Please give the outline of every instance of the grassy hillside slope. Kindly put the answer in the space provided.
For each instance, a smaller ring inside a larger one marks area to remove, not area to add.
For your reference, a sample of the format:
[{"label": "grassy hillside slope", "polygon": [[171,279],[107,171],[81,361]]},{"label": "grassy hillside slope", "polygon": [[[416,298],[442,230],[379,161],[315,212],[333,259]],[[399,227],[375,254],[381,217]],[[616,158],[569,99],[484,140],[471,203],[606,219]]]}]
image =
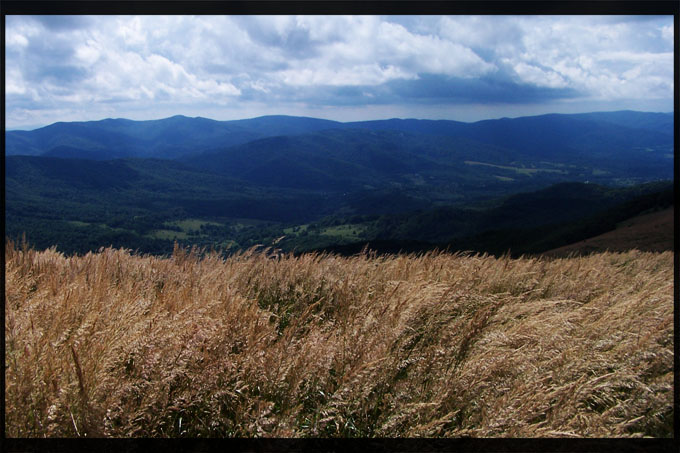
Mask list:
[{"label": "grassy hillside slope", "polygon": [[243,253],[224,260],[216,255],[199,256],[178,248],[169,259],[131,255],[125,250],[102,249],[99,253],[67,258],[53,250],[37,251],[6,243],[5,361],[6,365],[6,437],[81,436],[191,436],[342,437],[359,436],[672,437],[673,410],[673,253],[606,253],[571,259],[515,259],[443,254],[379,257],[367,254],[346,258],[329,255],[280,256],[270,251]]},{"label": "grassy hillside slope", "polygon": [[[368,217],[352,217],[355,223],[346,225],[362,234],[350,236],[345,241],[329,239],[317,249],[347,255],[356,254],[366,247],[381,253],[395,253],[399,251],[417,252],[435,249],[473,251],[501,256],[509,251],[513,257],[540,253],[577,242],[615,229],[617,224],[645,212],[666,209],[673,206],[673,183],[666,181],[628,187],[614,188],[590,184],[564,183],[533,192],[521,193],[490,201],[482,205],[466,207],[444,207],[396,215],[384,215],[371,222],[360,222]],[[294,244],[296,250],[305,251],[305,245],[316,238],[307,232],[301,239],[286,231],[291,237],[280,242],[283,249]],[[661,236],[664,243],[673,241],[673,224],[664,223],[645,233]],[[627,247],[620,243],[616,251],[626,251],[643,242],[639,238]],[[329,218],[318,223],[324,225],[339,225],[343,221]],[[652,251],[670,250],[670,248],[642,249]]]},{"label": "grassy hillside slope", "polygon": [[567,256],[574,253],[579,254],[609,251],[624,251],[634,248],[641,250],[658,252],[666,250],[673,250],[674,244],[674,209],[671,207],[666,209],[640,215],[619,223],[615,230],[581,241],[545,252],[549,256]]}]

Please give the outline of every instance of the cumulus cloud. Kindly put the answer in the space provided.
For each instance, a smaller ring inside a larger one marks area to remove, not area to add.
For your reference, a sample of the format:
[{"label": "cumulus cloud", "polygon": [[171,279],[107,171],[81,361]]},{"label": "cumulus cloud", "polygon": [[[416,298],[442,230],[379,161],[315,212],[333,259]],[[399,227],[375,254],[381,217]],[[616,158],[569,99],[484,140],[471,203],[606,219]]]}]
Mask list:
[{"label": "cumulus cloud", "polygon": [[6,84],[5,89],[6,95],[23,95],[27,93],[27,88],[22,76],[21,72],[16,68],[6,68]]},{"label": "cumulus cloud", "polygon": [[312,16],[6,16],[6,108],[9,127],[35,123],[53,113],[53,122],[79,115],[84,119],[135,112],[158,118],[161,112],[212,111],[216,108],[243,110],[257,104],[289,115],[305,109],[371,105],[455,105],[465,103],[521,105],[581,99],[585,101],[662,100],[670,105],[673,89],[673,17],[581,16]]},{"label": "cumulus cloud", "polygon": [[570,88],[584,98],[613,100],[617,99],[672,98],[672,43],[666,38],[672,27],[671,16],[646,18],[608,16],[602,17],[577,16],[541,17],[506,16],[493,18],[442,18],[440,22],[441,34],[470,46],[473,50],[486,49],[480,53],[519,83],[552,88]]},{"label": "cumulus cloud", "polygon": [[37,107],[48,107],[52,104],[150,101],[159,102],[186,102],[211,100],[218,103],[239,95],[241,91],[228,81],[229,76],[214,77],[194,72],[186,60],[175,58],[174,54],[180,54],[182,49],[159,45],[155,42],[169,36],[159,36],[152,24],[154,17],[93,17],[87,22],[78,20],[13,17],[7,26],[8,36],[12,36],[12,52],[7,52],[11,70],[7,72],[8,106],[17,101],[14,96],[26,95],[26,86],[35,86],[39,97],[47,102]]}]

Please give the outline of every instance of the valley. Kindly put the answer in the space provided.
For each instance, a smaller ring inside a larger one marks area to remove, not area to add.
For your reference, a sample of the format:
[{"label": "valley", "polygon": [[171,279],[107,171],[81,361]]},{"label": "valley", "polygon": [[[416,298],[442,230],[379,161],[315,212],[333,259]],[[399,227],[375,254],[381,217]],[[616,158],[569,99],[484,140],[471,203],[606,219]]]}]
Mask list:
[{"label": "valley", "polygon": [[639,197],[649,197],[616,217],[672,206],[672,115],[632,112],[612,112],[574,115],[552,115],[463,123],[454,121],[388,120],[348,123],[298,117],[275,116],[233,121],[217,121],[179,116],[153,121],[108,120],[80,123],[59,123],[33,131],[8,131],[6,135],[6,236],[18,240],[24,233],[30,243],[41,249],[54,245],[65,253],[84,253],[109,245],[160,255],[172,252],[175,242],[233,253],[260,244],[298,253],[323,249],[344,253],[357,252],[367,244],[387,250],[428,250],[434,248],[500,253],[510,250],[520,253],[539,253],[614,227],[597,216]]}]

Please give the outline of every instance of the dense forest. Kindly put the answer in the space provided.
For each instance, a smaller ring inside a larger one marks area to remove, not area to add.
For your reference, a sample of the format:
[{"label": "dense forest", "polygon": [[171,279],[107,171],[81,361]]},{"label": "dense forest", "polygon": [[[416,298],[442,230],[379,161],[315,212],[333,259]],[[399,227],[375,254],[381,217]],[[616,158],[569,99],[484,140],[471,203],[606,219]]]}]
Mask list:
[{"label": "dense forest", "polygon": [[108,120],[82,123],[59,123],[33,131],[9,131],[6,136],[6,237],[17,239],[23,236],[40,250],[55,245],[60,252],[81,254],[107,246],[122,247],[146,253],[170,254],[175,242],[233,253],[259,244],[297,253],[321,249],[353,254],[368,245],[382,251],[445,249],[503,253],[537,253],[613,229],[624,218],[672,205],[673,151],[672,115],[635,112],[614,112],[572,115],[553,115],[463,123],[453,121],[393,120],[344,123],[307,118],[277,116],[225,122],[179,116],[155,121]]}]

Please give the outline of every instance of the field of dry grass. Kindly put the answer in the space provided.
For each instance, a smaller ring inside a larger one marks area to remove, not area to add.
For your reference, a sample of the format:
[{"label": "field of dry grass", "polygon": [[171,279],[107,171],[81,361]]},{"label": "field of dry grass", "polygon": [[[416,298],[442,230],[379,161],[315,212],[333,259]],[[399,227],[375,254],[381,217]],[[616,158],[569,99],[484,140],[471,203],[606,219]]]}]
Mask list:
[{"label": "field of dry grass", "polygon": [[516,259],[431,253],[421,256],[376,257],[369,254],[346,258],[327,255],[273,256],[267,251],[251,251],[225,259],[213,254],[201,255],[177,248],[169,259],[131,255],[128,251],[109,249],[79,257],[66,257],[53,250],[37,251],[8,242],[5,249],[6,437],[98,436],[205,437],[252,436],[275,437],[427,436],[520,437],[672,437],[673,412],[673,253],[606,253],[567,259],[527,258]]}]

